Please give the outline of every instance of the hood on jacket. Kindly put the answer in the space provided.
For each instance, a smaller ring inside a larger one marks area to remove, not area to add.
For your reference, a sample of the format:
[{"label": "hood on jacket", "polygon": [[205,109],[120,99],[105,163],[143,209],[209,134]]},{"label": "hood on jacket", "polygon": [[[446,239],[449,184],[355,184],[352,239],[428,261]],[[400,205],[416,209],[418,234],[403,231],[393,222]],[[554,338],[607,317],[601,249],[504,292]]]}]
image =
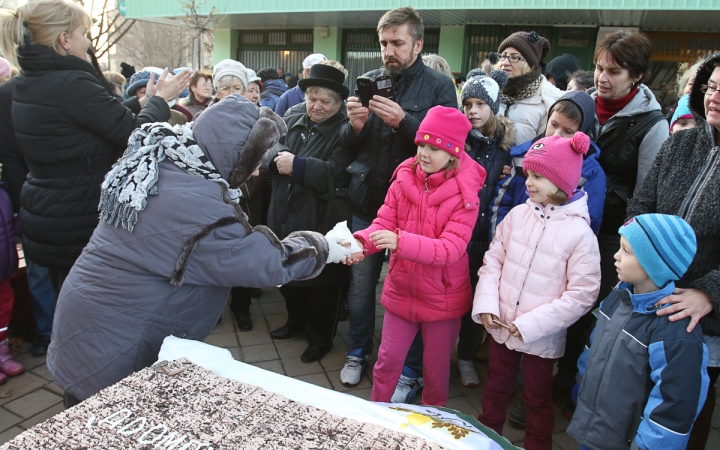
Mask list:
[{"label": "hood on jacket", "polygon": [[555,106],[562,101],[570,101],[579,107],[581,111],[583,119],[579,131],[589,135],[593,127],[595,116],[595,110],[596,106],[593,98],[586,91],[571,91],[564,94],[549,110],[547,118],[549,120]]},{"label": "hood on jacket", "polygon": [[504,134],[502,138],[498,144],[498,148],[508,152],[515,144],[516,135],[516,131],[514,123],[510,120],[504,116],[496,116],[501,123],[504,127]]},{"label": "hood on jacket", "polygon": [[690,98],[689,102],[690,108],[698,117],[704,120],[706,117],[705,113],[704,98],[705,94],[700,89],[702,84],[706,84],[715,68],[715,64],[720,64],[720,51],[708,57],[698,69],[693,84],[690,94]]},{"label": "hood on jacket", "polygon": [[243,96],[233,93],[204,111],[195,122],[193,128],[193,137],[223,178],[229,182],[232,187],[237,187],[249,178],[258,166],[265,151],[272,147],[286,130],[284,122],[267,107],[259,108]]},{"label": "hood on jacket", "polygon": [[[656,110],[661,111],[662,107],[656,99],[652,91],[645,84],[638,84],[638,92],[630,101],[626,106],[613,117],[632,116]],[[595,87],[586,90],[595,103],[597,97],[597,91]]]},{"label": "hood on jacket", "polygon": [[289,89],[285,81],[281,79],[269,79],[263,83],[263,92],[271,88],[279,90],[282,93],[286,92]]}]

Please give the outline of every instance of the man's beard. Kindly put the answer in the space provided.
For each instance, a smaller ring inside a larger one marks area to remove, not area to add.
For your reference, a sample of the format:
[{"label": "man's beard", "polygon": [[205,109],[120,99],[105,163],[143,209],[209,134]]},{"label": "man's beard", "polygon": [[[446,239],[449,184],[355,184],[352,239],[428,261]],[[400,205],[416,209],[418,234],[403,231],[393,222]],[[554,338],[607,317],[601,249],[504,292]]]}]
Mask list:
[{"label": "man's beard", "polygon": [[[384,63],[385,69],[389,75],[395,78],[401,75],[406,68],[402,65],[402,61],[395,58],[393,58],[389,61]],[[388,62],[392,62],[397,63],[392,66],[388,66]]]}]

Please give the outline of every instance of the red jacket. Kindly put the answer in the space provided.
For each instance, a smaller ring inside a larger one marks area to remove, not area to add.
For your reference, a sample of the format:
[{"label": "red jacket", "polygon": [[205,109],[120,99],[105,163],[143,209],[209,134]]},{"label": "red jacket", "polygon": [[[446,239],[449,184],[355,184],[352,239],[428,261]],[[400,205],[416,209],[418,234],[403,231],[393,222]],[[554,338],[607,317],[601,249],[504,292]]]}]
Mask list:
[{"label": "red jacket", "polygon": [[461,157],[460,169],[447,174],[443,171],[427,176],[419,166],[412,167],[415,158],[407,159],[396,169],[385,202],[379,210],[377,217],[368,228],[355,233],[355,237],[364,242],[366,253],[373,253],[379,250],[370,243],[369,234],[379,230],[392,230],[399,235],[397,250],[392,253],[388,274],[383,287],[382,304],[389,311],[408,321],[420,322],[457,319],[470,310],[472,301],[468,257],[466,251],[479,211],[479,192],[485,180],[485,170],[469,158]]}]

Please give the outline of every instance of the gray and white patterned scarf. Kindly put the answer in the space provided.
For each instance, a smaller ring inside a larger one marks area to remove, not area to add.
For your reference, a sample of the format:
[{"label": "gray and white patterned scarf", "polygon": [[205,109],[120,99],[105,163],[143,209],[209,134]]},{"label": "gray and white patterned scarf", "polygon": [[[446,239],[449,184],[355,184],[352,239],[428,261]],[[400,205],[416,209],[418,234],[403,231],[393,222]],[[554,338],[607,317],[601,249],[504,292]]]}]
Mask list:
[{"label": "gray and white patterned scarf", "polygon": [[143,125],[132,133],[128,142],[128,147],[123,156],[106,175],[101,187],[101,197],[99,207],[101,220],[108,224],[121,227],[132,233],[138,218],[138,214],[145,209],[148,195],[157,195],[158,191],[156,184],[159,176],[158,164],[167,158],[177,166],[189,173],[226,186],[231,201],[238,203],[241,193],[239,189],[231,189],[228,182],[223,178],[193,138],[191,124],[171,126],[166,123],[152,123]]}]

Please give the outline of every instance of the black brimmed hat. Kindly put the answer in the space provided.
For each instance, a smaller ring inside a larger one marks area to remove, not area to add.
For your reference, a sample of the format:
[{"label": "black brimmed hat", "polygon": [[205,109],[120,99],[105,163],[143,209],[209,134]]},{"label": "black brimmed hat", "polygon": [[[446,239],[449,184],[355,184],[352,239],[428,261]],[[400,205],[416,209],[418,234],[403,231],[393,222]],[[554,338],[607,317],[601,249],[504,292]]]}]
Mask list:
[{"label": "black brimmed hat", "polygon": [[329,65],[321,64],[314,64],[310,70],[309,77],[298,81],[298,85],[303,92],[309,87],[316,86],[330,89],[340,94],[343,100],[347,99],[349,95],[349,89],[343,84],[345,80],[345,74],[340,70]]}]

